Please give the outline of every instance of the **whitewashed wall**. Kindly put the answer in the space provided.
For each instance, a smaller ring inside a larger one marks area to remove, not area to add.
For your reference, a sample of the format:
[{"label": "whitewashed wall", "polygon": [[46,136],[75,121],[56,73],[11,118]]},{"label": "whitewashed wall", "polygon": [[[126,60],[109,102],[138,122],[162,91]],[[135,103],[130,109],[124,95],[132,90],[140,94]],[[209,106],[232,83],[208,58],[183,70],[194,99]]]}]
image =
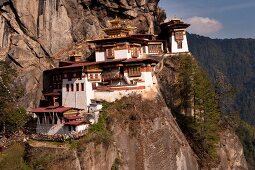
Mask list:
[{"label": "whitewashed wall", "polygon": [[145,87],[149,87],[153,86],[153,83],[152,72],[140,72],[142,73],[141,77],[144,81],[144,85]]},{"label": "whitewashed wall", "polygon": [[[80,80],[76,78],[72,78],[71,81],[68,81],[68,79],[63,79],[62,90],[62,105],[67,107],[71,107],[81,109],[87,109],[88,105],[91,103],[91,99],[95,98],[94,97],[94,94],[92,90],[92,86],[91,82],[88,82],[87,77],[86,78],[82,78],[82,80]],[[79,83],[79,91],[76,91],[76,83]],[[84,91],[81,91],[81,83],[84,83]],[[75,85],[74,86],[74,90],[72,92],[71,89],[71,84]],[[66,90],[66,85],[69,84],[69,91]]]},{"label": "whitewashed wall", "polygon": [[89,125],[87,124],[82,124],[75,127],[75,129],[76,132],[84,131],[84,130],[88,129]]},{"label": "whitewashed wall", "polygon": [[183,39],[184,38],[182,42],[182,48],[180,49],[178,49],[178,45],[176,41],[175,42],[175,38],[173,34],[170,39],[171,39],[171,53],[178,53],[185,52],[189,52],[188,44],[186,35],[187,34],[183,35]]},{"label": "whitewashed wall", "polygon": [[115,59],[122,59],[131,58],[131,53],[129,53],[127,49],[125,50],[114,50],[114,55]]},{"label": "whitewashed wall", "polygon": [[105,61],[105,52],[96,52],[95,55],[96,56],[96,60],[97,62],[100,61]]},{"label": "whitewashed wall", "polygon": [[141,94],[145,91],[143,90],[124,90],[120,91],[95,91],[95,99],[98,100],[104,100],[108,102],[114,102],[114,101],[122,98],[122,97],[134,94]]}]

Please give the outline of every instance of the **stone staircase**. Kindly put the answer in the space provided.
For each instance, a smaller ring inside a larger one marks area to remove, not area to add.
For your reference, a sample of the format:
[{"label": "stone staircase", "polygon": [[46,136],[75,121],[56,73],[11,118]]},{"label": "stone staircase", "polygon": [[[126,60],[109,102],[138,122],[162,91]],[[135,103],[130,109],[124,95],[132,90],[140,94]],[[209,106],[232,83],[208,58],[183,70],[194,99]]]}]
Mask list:
[{"label": "stone staircase", "polygon": [[63,122],[62,124],[57,124],[51,127],[47,134],[48,135],[55,135],[58,131],[59,133],[59,130],[64,126]]}]

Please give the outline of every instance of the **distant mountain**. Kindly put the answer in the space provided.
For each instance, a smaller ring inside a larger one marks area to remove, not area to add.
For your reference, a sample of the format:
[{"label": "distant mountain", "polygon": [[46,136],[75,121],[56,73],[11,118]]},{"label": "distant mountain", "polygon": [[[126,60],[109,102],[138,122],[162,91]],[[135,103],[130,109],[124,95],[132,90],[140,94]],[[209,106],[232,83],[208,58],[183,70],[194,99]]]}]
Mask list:
[{"label": "distant mountain", "polygon": [[240,115],[242,119],[250,123],[255,124],[255,39],[212,39],[210,38],[192,34],[188,34],[188,38],[190,50],[208,73],[214,82],[218,72],[220,72],[224,74],[227,82],[231,84],[236,90],[236,97],[234,102],[234,106],[236,110],[240,111]]}]

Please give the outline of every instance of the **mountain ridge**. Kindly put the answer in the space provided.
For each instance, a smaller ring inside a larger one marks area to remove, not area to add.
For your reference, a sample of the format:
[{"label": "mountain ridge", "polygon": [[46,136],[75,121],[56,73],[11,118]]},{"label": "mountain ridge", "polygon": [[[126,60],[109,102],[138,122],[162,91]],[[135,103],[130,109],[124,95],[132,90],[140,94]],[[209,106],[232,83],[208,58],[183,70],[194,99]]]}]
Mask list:
[{"label": "mountain ridge", "polygon": [[241,118],[246,121],[253,124],[255,123],[255,104],[253,99],[252,99],[255,94],[254,88],[255,78],[255,39],[219,39],[213,39],[206,37],[197,35],[189,34],[188,38],[191,51],[202,66],[206,70],[210,76],[211,80],[215,82],[217,75],[218,71],[224,74],[227,83],[231,84],[235,89],[236,93],[236,97],[232,107],[232,111],[236,111],[240,112]]}]

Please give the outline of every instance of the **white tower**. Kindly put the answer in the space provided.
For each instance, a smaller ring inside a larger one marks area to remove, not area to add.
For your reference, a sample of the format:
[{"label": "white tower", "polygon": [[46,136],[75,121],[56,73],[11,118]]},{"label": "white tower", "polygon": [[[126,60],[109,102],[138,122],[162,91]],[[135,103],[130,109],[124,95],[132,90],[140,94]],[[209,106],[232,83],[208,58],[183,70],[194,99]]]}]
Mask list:
[{"label": "white tower", "polygon": [[169,52],[174,53],[184,53],[189,52],[188,44],[186,34],[186,30],[190,25],[185,23],[180,19],[176,17],[174,17],[168,22],[161,24],[161,28],[163,32],[165,32],[168,36],[169,37],[167,41],[168,41],[168,44]]}]

